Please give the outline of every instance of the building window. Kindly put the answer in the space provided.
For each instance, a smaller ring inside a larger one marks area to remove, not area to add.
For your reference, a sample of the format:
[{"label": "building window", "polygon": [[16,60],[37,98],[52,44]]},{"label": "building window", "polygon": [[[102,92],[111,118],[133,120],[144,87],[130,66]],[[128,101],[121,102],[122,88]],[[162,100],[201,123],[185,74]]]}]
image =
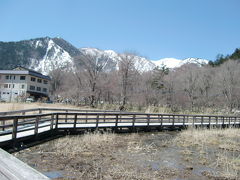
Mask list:
[{"label": "building window", "polygon": [[20,80],[25,80],[26,78],[26,76],[20,76]]},{"label": "building window", "polygon": [[35,90],[35,86],[30,86],[30,90]]},{"label": "building window", "polygon": [[15,95],[18,95],[18,93],[15,93]]},{"label": "building window", "polygon": [[8,84],[4,84],[4,88],[8,88]]},{"label": "building window", "polygon": [[36,80],[36,78],[32,77],[31,76],[31,81],[35,82]]},{"label": "building window", "polygon": [[37,81],[38,83],[42,83],[42,79],[38,79]]},{"label": "building window", "polygon": [[9,75],[7,75],[4,77],[8,80],[9,79]]},{"label": "building window", "polygon": [[48,84],[48,81],[46,80],[44,80],[44,84]]},{"label": "building window", "polygon": [[12,88],[15,88],[15,84],[12,84]]},{"label": "building window", "polygon": [[21,89],[24,89],[25,87],[25,85],[21,85]]},{"label": "building window", "polygon": [[6,94],[6,92],[3,92],[3,94]]},{"label": "building window", "polygon": [[43,88],[43,92],[47,92],[47,88]]},{"label": "building window", "polygon": [[37,87],[37,91],[41,91],[41,87]]}]

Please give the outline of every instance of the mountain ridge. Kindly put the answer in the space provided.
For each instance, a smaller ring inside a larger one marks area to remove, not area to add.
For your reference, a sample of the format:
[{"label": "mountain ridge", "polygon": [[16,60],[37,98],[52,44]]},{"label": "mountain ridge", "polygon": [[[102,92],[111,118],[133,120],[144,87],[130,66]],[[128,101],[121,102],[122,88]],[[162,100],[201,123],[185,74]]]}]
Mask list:
[{"label": "mountain ridge", "polygon": [[[17,66],[23,66],[34,70],[39,71],[44,74],[47,74],[51,71],[58,68],[62,69],[75,70],[76,63],[74,58],[82,54],[91,54],[97,58],[103,55],[106,57],[106,65],[108,70],[114,70],[118,69],[119,64],[120,60],[120,54],[110,49],[106,50],[102,50],[95,48],[77,48],[67,41],[61,38],[57,37],[54,38],[46,37],[37,38],[28,40],[4,42],[0,41],[0,69],[11,69]],[[166,58],[155,61],[147,59],[147,58],[136,55],[134,57],[134,64],[135,68],[142,72],[151,70],[158,66],[162,66],[163,65],[169,68],[175,68],[187,63],[194,63],[200,65],[204,63],[208,63],[208,60],[204,60],[197,58],[188,58],[184,60],[181,60],[173,58]]]}]

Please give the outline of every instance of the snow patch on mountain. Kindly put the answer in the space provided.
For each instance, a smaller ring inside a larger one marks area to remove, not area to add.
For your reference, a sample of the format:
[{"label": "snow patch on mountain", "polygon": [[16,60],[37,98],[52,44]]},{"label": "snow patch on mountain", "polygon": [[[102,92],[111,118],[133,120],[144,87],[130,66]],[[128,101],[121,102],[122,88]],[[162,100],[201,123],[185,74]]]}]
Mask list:
[{"label": "snow patch on mountain", "polygon": [[181,60],[182,59],[170,58],[162,58],[164,59],[156,60],[152,60],[153,63],[157,66],[161,67],[166,66],[168,68],[176,68],[180,67],[185,64],[196,64],[200,66],[207,64],[208,64],[209,61],[204,59],[196,58],[189,58]]},{"label": "snow patch on mountain", "polygon": [[[109,62],[104,64],[107,65],[111,60],[111,63],[115,64],[115,68],[114,69],[118,70],[119,68],[119,64],[121,60],[121,54],[119,54],[112,50],[102,50],[94,48],[81,48],[80,51],[84,53],[89,55],[94,56],[97,58],[101,57],[102,56],[106,57],[106,61],[108,61]],[[149,71],[155,68],[156,66],[156,65],[147,59],[143,57],[138,56],[134,56],[134,67],[140,72],[144,72]]]},{"label": "snow patch on mountain", "polygon": [[[42,60],[32,60],[31,63],[30,68],[32,68],[37,71],[44,73],[42,74],[47,74],[51,71],[59,68],[67,70],[68,69],[74,69],[73,60],[73,59],[69,54],[69,53],[65,51],[59,46],[50,39],[49,39],[46,52]],[[36,46],[41,46],[43,45],[39,42],[36,42]]]}]

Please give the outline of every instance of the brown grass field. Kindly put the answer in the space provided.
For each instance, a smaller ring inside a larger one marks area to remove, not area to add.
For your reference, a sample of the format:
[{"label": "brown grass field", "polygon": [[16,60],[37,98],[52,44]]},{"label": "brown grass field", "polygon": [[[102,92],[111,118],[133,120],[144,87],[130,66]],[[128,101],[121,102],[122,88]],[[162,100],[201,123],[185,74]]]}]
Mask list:
[{"label": "brown grass field", "polygon": [[240,179],[240,129],[228,129],[191,129],[180,132],[167,132],[145,133],[126,134],[100,133],[99,132],[76,136],[68,136],[15,153],[16,156],[43,173],[50,173],[59,172],[60,176],[54,178],[57,179],[102,179],[107,180],[116,179],[140,179],[144,180],[161,179],[183,179],[210,180],[214,179],[231,180],[235,180]]}]

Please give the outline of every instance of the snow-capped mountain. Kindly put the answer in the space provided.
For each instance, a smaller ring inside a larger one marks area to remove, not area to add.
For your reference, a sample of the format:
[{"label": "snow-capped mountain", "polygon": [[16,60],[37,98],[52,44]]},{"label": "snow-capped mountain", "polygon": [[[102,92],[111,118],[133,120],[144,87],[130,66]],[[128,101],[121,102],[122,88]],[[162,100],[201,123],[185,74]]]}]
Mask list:
[{"label": "snow-capped mountain", "polygon": [[[105,57],[105,62],[106,60],[105,66],[108,68],[105,68],[109,70],[109,67],[116,70],[119,69],[119,63],[121,60],[121,54],[119,54],[112,50],[102,50],[95,48],[82,48],[81,47],[80,52],[84,54],[88,54],[94,56],[98,58],[103,57]],[[151,70],[155,68],[156,66],[154,63],[147,59],[136,55],[133,59],[135,68],[139,71],[142,72]]]},{"label": "snow-capped mountain", "polygon": [[[89,55],[93,56],[95,61],[103,65],[105,72],[119,69],[119,63],[122,59],[123,54],[120,54],[112,50],[102,50],[95,48],[84,48],[78,49],[72,45],[68,42],[61,38],[52,38],[47,37],[43,38],[39,38],[22,41],[14,42],[0,42],[0,69],[11,69],[17,66],[21,66],[25,67],[47,74],[51,71],[55,69],[62,69],[71,71],[75,71],[81,65],[75,57],[82,55]],[[200,65],[209,63],[208,61],[203,59],[193,58],[189,58],[182,60],[177,59],[173,58],[169,58],[161,59],[157,61],[151,61],[144,57],[133,55],[133,59],[135,68],[141,72],[143,72],[151,70],[158,66],[162,66],[164,65],[169,68],[174,68],[179,67],[184,64],[191,63],[199,64]]]},{"label": "snow-capped mountain", "polygon": [[[47,42],[46,50],[44,55],[40,60],[38,59],[32,59],[29,68],[44,73],[42,74],[47,74],[51,71],[58,68],[65,69],[74,69],[74,66],[73,59],[69,53],[57,44],[51,39],[48,39]],[[41,41],[35,41],[34,44],[35,48],[41,47],[42,45]]]},{"label": "snow-capped mountain", "polygon": [[15,42],[0,42],[0,69],[12,69],[17,66],[22,66],[47,74],[51,71],[58,68],[65,69],[74,69],[73,57],[80,54],[79,50],[66,41],[60,38],[52,38],[46,37],[44,38],[39,38],[21,41]]},{"label": "snow-capped mountain", "polygon": [[181,60],[182,59],[170,58],[162,58],[164,59],[156,60],[152,60],[153,63],[157,66],[161,67],[166,66],[168,68],[176,68],[180,67],[185,64],[196,64],[201,66],[207,64],[208,64],[209,61],[204,59],[196,58],[189,58]]}]

